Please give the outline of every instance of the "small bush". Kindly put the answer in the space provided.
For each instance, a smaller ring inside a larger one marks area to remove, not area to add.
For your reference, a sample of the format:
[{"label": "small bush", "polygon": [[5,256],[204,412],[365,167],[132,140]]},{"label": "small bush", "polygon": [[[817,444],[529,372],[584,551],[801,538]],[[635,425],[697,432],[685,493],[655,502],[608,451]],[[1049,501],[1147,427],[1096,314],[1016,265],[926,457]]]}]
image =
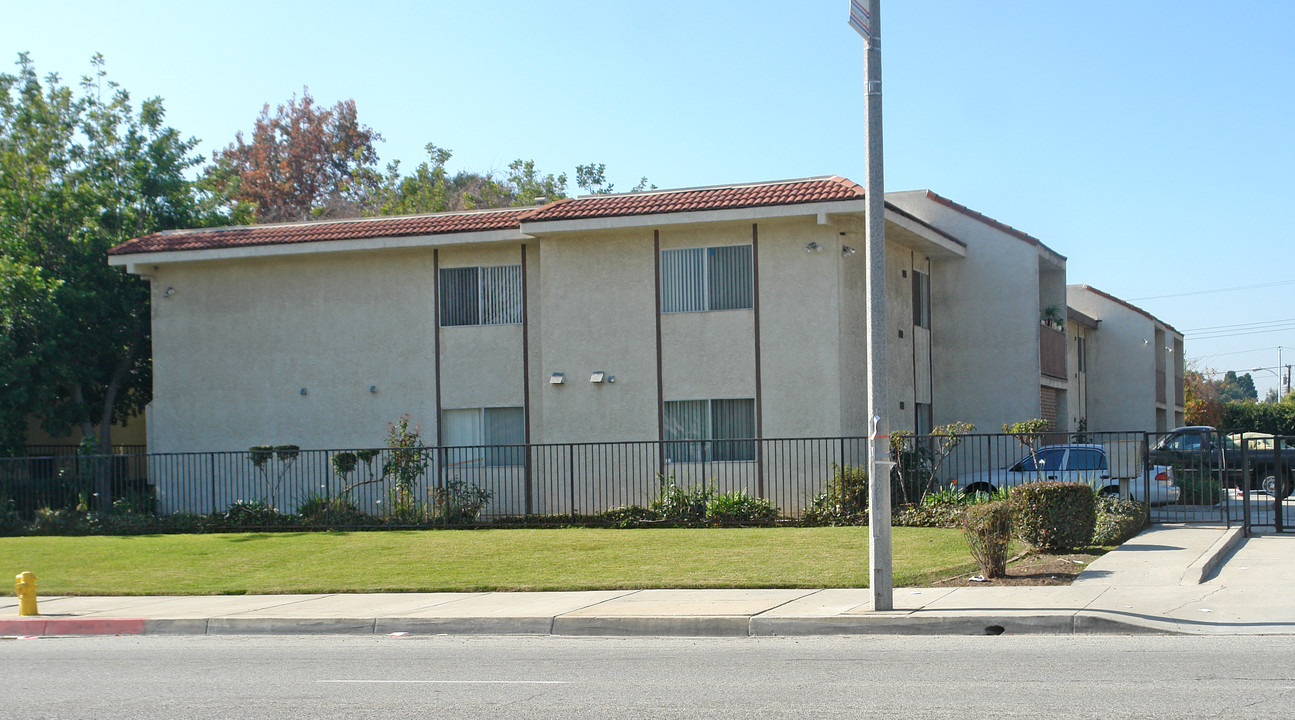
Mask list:
[{"label": "small bush", "polygon": [[233,529],[256,529],[287,526],[293,524],[293,517],[283,514],[265,503],[257,501],[238,501],[229,506],[223,517],[223,525]]},{"label": "small bush", "polygon": [[636,505],[616,508],[599,514],[592,519],[595,524],[604,524],[619,528],[634,528],[660,524],[662,517],[660,513],[651,509]]},{"label": "small bush", "polygon": [[1176,468],[1174,472],[1174,482],[1181,490],[1178,504],[1189,505],[1217,505],[1221,499],[1221,487],[1219,482],[1208,473],[1195,470]]},{"label": "small bush", "polygon": [[1145,528],[1147,519],[1147,508],[1144,504],[1128,499],[1107,496],[1097,497],[1095,526],[1092,541],[1092,545],[1118,545],[1133,537]]},{"label": "small bush", "polygon": [[963,530],[972,555],[986,578],[1003,577],[1006,573],[1006,565],[1012,527],[1012,511],[1008,502],[996,501],[971,505],[965,510]]},{"label": "small bush", "polygon": [[741,523],[746,524],[755,523],[768,524],[776,520],[777,512],[773,504],[768,499],[749,497],[743,489],[733,492],[714,495],[706,504],[706,518],[708,522],[724,524]]},{"label": "small bush", "polygon": [[310,498],[298,508],[298,514],[305,523],[313,525],[328,526],[344,525],[349,526],[371,524],[372,520],[355,505],[348,497],[333,497],[315,496]]},{"label": "small bush", "polygon": [[714,489],[704,484],[687,488],[677,486],[672,475],[664,479],[657,497],[648,508],[658,513],[662,519],[672,521],[705,521],[707,504],[714,495]]},{"label": "small bush", "polygon": [[963,518],[968,504],[942,503],[938,504],[906,505],[896,509],[892,516],[892,525],[902,527],[921,527],[959,529],[963,528]]},{"label": "small bush", "polygon": [[28,528],[30,533],[36,535],[78,535],[87,533],[89,529],[85,513],[74,509],[42,507],[36,510],[33,520]]},{"label": "small bush", "polygon": [[446,487],[436,489],[433,493],[433,511],[438,521],[448,524],[465,524],[475,522],[484,508],[493,496],[492,492],[458,479],[447,482]]},{"label": "small bush", "polygon": [[868,486],[867,471],[864,466],[839,466],[833,465],[834,473],[824,490],[813,498],[811,505],[804,513],[804,522],[808,525],[864,525],[867,521]]},{"label": "small bush", "polygon": [[1096,517],[1095,493],[1087,484],[1045,481],[1022,484],[1010,492],[1011,522],[1017,537],[1038,548],[1050,551],[1067,551],[1087,545],[1092,540]]}]

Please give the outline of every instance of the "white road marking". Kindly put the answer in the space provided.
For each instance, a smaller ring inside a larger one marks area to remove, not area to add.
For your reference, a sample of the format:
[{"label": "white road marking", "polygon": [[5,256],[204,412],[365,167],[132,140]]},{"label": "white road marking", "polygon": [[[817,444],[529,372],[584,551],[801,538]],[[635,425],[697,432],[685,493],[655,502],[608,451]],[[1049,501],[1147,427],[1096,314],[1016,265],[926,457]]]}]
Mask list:
[{"label": "white road marking", "polygon": [[316,683],[326,683],[337,684],[341,683],[356,684],[568,684],[570,681],[536,680],[407,680],[385,679],[339,679],[335,680],[317,680]]}]

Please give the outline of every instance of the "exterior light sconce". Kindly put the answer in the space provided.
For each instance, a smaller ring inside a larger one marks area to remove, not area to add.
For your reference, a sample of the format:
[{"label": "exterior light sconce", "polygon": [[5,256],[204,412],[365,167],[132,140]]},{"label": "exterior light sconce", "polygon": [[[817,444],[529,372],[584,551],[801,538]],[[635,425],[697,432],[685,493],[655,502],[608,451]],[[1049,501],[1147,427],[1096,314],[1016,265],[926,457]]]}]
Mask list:
[{"label": "exterior light sconce", "polygon": [[594,371],[590,377],[590,383],[598,384],[603,383],[607,381],[607,374],[603,371]]},{"label": "exterior light sconce", "polygon": [[302,387],[300,390],[300,395],[305,396],[308,394],[307,389],[308,388]]},{"label": "exterior light sconce", "polygon": [[821,249],[820,245],[816,242],[812,241],[805,246],[806,252],[819,252]]},{"label": "exterior light sconce", "polygon": [[369,389],[370,394],[375,394],[379,391],[376,385],[371,385]]},{"label": "exterior light sconce", "polygon": [[560,372],[552,373],[549,379],[549,383],[555,385],[559,385],[564,384],[565,378],[564,373]]},{"label": "exterior light sconce", "polygon": [[858,251],[852,247],[847,245],[842,245],[842,252],[843,256],[848,257],[853,255]]},{"label": "exterior light sconce", "polygon": [[162,296],[165,298],[169,298],[177,292],[173,286],[169,286],[163,291]]}]

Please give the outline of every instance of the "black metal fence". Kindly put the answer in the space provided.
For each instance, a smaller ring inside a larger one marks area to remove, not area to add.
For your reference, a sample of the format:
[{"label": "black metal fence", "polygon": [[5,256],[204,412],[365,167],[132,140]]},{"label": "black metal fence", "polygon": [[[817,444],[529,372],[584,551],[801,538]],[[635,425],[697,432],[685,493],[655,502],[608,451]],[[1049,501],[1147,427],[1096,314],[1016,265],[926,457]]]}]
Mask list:
[{"label": "black metal fence", "polygon": [[[632,442],[403,448],[303,450],[289,446],[232,452],[78,455],[71,453],[0,459],[0,511],[19,521],[30,521],[42,509],[169,515],[217,515],[233,507],[273,509],[276,513],[310,518],[315,526],[466,524],[545,518],[585,518],[619,508],[652,506],[673,488],[718,494],[737,493],[769,501],[781,518],[800,520],[839,475],[837,469],[865,465],[866,437],[669,442]],[[1028,482],[1050,479],[1086,483],[1098,491],[1150,502],[1154,521],[1231,522],[1241,517],[1240,505],[1250,494],[1229,495],[1225,466],[1206,453],[1172,455],[1166,434],[1124,432],[904,436],[898,432],[890,445],[892,496],[896,504],[920,502],[931,493],[950,490],[990,492]],[[1217,433],[1202,442],[1224,443]]]},{"label": "black metal fence", "polygon": [[1248,433],[1234,439],[1234,444],[1240,452],[1240,472],[1231,471],[1233,477],[1240,476],[1240,486],[1235,493],[1240,496],[1242,516],[1247,533],[1264,529],[1279,533],[1295,532],[1295,521],[1291,516],[1295,506],[1290,498],[1295,487],[1295,436],[1271,436],[1254,433]]}]

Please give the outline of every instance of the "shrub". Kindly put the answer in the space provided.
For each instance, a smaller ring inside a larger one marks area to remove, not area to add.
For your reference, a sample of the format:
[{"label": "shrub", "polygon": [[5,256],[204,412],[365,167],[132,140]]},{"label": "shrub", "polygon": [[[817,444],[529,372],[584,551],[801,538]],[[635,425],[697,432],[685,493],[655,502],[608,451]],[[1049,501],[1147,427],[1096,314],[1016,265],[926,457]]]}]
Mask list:
[{"label": "shrub", "polygon": [[493,492],[457,479],[447,482],[446,487],[436,489],[433,493],[433,510],[437,520],[449,524],[463,524],[475,522],[486,505],[493,496]]},{"label": "shrub", "polygon": [[298,509],[298,514],[305,523],[324,526],[335,525],[346,525],[351,526],[369,524],[372,520],[364,513],[348,498],[339,496],[335,497],[313,496],[304,502]]},{"label": "shrub", "polygon": [[701,521],[705,519],[707,504],[715,494],[713,488],[705,484],[686,488],[676,485],[673,475],[664,478],[656,499],[650,504],[649,509],[659,513],[662,519],[672,521]]},{"label": "shrub", "polygon": [[838,466],[833,464],[834,472],[825,489],[813,498],[811,505],[804,513],[804,523],[811,525],[864,525],[867,521],[868,483],[866,467],[860,466]]},{"label": "shrub", "polygon": [[659,524],[663,518],[660,513],[652,509],[636,505],[616,508],[601,513],[594,517],[594,522],[618,528],[633,528]]},{"label": "shrub", "polygon": [[224,514],[223,524],[230,528],[237,529],[255,529],[286,526],[292,524],[293,518],[278,512],[276,509],[263,502],[255,501],[235,501]]},{"label": "shrub", "polygon": [[28,529],[31,534],[42,535],[72,535],[85,534],[88,530],[88,526],[85,513],[74,509],[42,507],[36,510],[33,520]]},{"label": "shrub", "polygon": [[710,498],[705,507],[706,518],[709,522],[726,524],[731,523],[772,523],[776,518],[777,512],[773,504],[768,499],[749,497],[744,490],[734,492],[718,494]]},{"label": "shrub", "polygon": [[1096,511],[1095,494],[1087,484],[1045,481],[1022,484],[1010,492],[1011,522],[1017,537],[1037,548],[1052,551],[1066,551],[1087,545],[1093,537]]},{"label": "shrub", "polygon": [[1147,516],[1147,508],[1144,504],[1128,499],[1109,496],[1100,496],[1096,502],[1096,520],[1092,540],[1092,545],[1118,545],[1137,535],[1146,526]]},{"label": "shrub", "polygon": [[963,520],[967,505],[963,504],[924,504],[920,505],[906,505],[895,510],[892,516],[892,522],[893,526],[910,527],[931,527],[936,528],[959,529],[963,527]]},{"label": "shrub", "polygon": [[1003,577],[1006,573],[1006,564],[1012,526],[1012,511],[1009,503],[1000,501],[970,505],[965,511],[963,530],[972,555],[986,578]]},{"label": "shrub", "polygon": [[1220,482],[1207,472],[1197,470],[1174,468],[1174,483],[1181,489],[1178,504],[1189,505],[1216,505],[1220,502],[1222,493]]}]

